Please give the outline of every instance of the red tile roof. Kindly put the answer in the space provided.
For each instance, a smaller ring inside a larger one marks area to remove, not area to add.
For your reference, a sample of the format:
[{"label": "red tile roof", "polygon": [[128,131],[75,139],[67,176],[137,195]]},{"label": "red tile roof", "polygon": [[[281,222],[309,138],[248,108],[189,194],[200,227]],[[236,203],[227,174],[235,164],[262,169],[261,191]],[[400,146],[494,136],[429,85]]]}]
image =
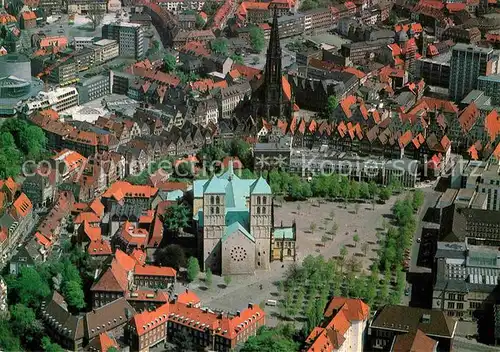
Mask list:
[{"label": "red tile roof", "polygon": [[399,139],[399,144],[400,148],[404,148],[412,139],[412,134],[411,130],[407,130]]},{"label": "red tile roof", "polygon": [[103,197],[110,198],[114,198],[119,201],[126,197],[135,198],[141,197],[142,198],[150,198],[156,195],[158,189],[150,186],[138,185],[133,185],[128,182],[124,181],[115,181],[106,191],[103,195]]},{"label": "red tile roof", "polygon": [[343,111],[347,118],[349,118],[352,116],[351,105],[355,103],[356,103],[356,98],[354,95],[350,95],[341,101],[340,104]]},{"label": "red tile roof", "polygon": [[232,69],[236,69],[240,74],[244,76],[248,79],[250,80],[255,78],[262,73],[262,71],[258,69],[236,63],[233,63]]},{"label": "red tile roof", "polygon": [[429,337],[424,333],[420,330],[418,328],[415,332],[411,332],[397,335],[395,338],[392,351],[395,352],[434,352],[438,343],[437,341]]},{"label": "red tile roof", "polygon": [[493,110],[486,116],[485,121],[485,129],[488,134],[489,138],[491,142],[495,141],[497,137],[500,132],[500,118],[498,114],[497,110]]},{"label": "red tile roof", "polygon": [[112,249],[109,241],[107,240],[99,239],[101,240],[94,240],[90,242],[87,251],[90,256],[112,255]]},{"label": "red tile roof", "polygon": [[186,290],[186,291],[178,295],[176,301],[177,302],[184,304],[191,304],[194,306],[199,304],[200,303],[200,299],[199,298],[194,292],[187,289]]},{"label": "red tile roof", "polygon": [[170,267],[162,267],[150,265],[136,265],[134,271],[134,275],[147,276],[155,276],[170,277],[174,277],[177,275],[177,271],[174,269]]},{"label": "red tile roof", "polygon": [[22,218],[27,216],[32,212],[33,208],[32,204],[28,197],[23,193],[21,193],[18,198],[14,201],[13,206],[13,210],[16,212],[12,215],[18,219]]},{"label": "red tile roof", "polygon": [[478,152],[474,144],[472,145],[471,145],[467,151],[468,155],[469,153],[470,158],[474,160],[478,160],[479,159],[478,154]]},{"label": "red tile roof", "polygon": [[463,132],[466,133],[470,132],[471,128],[472,128],[479,117],[480,113],[479,114],[479,110],[474,102],[473,102],[467,106],[461,113],[459,117],[459,122]]}]

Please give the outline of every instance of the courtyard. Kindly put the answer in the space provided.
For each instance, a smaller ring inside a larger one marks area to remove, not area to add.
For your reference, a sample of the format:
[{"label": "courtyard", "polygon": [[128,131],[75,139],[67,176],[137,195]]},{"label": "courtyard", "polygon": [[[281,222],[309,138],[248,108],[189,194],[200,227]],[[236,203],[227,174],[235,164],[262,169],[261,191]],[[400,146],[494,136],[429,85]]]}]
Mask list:
[{"label": "courtyard", "polygon": [[[358,203],[329,202],[323,199],[311,199],[307,201],[295,202],[284,202],[275,206],[275,225],[279,226],[282,221],[284,226],[290,226],[295,219],[297,226],[297,264],[302,263],[303,259],[309,255],[317,256],[321,255],[326,259],[340,256],[341,247],[347,249],[346,260],[355,257],[361,264],[361,271],[368,274],[371,263],[378,256],[377,231],[381,231],[384,219],[390,216],[392,206],[398,198],[405,198],[405,193],[398,196],[394,196],[384,204]],[[278,323],[279,310],[278,306],[264,306],[267,300],[279,300],[278,285],[293,262],[289,261],[282,262],[276,261],[271,264],[271,271],[259,271],[250,276],[232,276],[230,285],[226,286],[222,277],[214,275],[212,285],[208,289],[203,279],[204,273],[200,274],[199,279],[185,286],[181,284],[177,286],[176,292],[181,292],[188,288],[196,293],[201,300],[203,306],[216,310],[235,312],[244,308],[250,302],[262,305],[268,314],[268,324],[272,326]],[[331,230],[335,223],[338,227],[334,235]],[[354,241],[356,234],[359,239],[358,243]]]}]

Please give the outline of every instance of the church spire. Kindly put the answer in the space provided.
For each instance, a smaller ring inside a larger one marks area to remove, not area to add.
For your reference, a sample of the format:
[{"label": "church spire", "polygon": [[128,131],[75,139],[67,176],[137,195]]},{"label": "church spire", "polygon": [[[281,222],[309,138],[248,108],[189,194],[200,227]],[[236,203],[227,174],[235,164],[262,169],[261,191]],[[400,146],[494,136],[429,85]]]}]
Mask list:
[{"label": "church spire", "polygon": [[264,95],[265,115],[268,121],[271,116],[278,119],[281,118],[283,108],[282,103],[283,98],[282,87],[282,76],[281,61],[282,57],[279,33],[277,8],[275,6],[273,14],[273,19],[266,59],[265,76],[264,86],[265,90]]}]

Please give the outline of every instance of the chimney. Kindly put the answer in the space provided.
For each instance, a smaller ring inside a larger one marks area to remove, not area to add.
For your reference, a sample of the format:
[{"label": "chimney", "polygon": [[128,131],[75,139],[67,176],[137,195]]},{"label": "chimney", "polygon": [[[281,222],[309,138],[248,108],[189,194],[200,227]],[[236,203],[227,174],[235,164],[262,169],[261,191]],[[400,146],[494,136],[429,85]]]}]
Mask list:
[{"label": "chimney", "polygon": [[249,303],[248,305],[248,309],[253,309],[254,308],[254,304],[253,303]]},{"label": "chimney", "polygon": [[236,316],[240,317],[241,316],[241,312],[239,310],[236,312]]}]

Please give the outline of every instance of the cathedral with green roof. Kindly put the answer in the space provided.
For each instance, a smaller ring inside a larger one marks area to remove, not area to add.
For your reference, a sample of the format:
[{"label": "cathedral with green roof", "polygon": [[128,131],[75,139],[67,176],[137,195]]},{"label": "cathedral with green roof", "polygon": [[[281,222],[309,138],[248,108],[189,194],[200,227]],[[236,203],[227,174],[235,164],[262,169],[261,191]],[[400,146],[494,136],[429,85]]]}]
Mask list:
[{"label": "cathedral with green roof", "polygon": [[193,187],[193,214],[198,227],[199,247],[202,253],[201,257],[204,270],[209,268],[215,273],[223,275],[250,274],[259,269],[269,270],[272,251],[271,246],[273,223],[273,210],[271,189],[267,181],[261,177],[257,179],[242,179],[238,177],[231,167],[223,175],[204,180],[195,180]]}]

